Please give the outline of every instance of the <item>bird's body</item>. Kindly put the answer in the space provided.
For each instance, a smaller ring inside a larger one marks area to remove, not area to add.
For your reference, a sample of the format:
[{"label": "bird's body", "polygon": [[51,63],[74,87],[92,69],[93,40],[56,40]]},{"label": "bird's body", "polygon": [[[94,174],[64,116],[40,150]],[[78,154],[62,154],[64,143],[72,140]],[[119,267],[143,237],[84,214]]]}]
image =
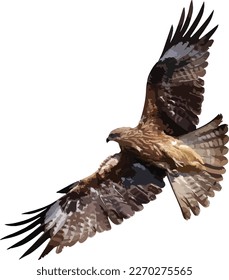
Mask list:
[{"label": "bird's body", "polygon": [[137,158],[141,158],[146,163],[163,169],[171,173],[175,173],[178,171],[188,170],[186,168],[198,170],[204,170],[204,162],[202,158],[191,148],[180,140],[174,137],[165,134],[162,130],[154,129],[154,125],[146,127],[126,128],[119,128],[112,131],[110,135],[116,135],[116,137],[108,137],[108,140],[112,140],[118,142],[120,146],[121,150],[126,150],[134,154]]},{"label": "bird's body", "polygon": [[213,42],[211,38],[218,26],[203,34],[212,17],[213,13],[198,27],[204,12],[204,3],[194,20],[192,20],[193,6],[191,2],[186,18],[184,8],[174,35],[172,26],[161,55],[158,61],[150,71],[147,81],[145,100],[142,114],[138,125],[134,128],[119,128],[112,131],[106,141],[115,141],[119,144],[121,151],[107,158],[93,174],[70,185],[59,191],[63,196],[49,205],[39,209],[24,214],[36,214],[29,219],[8,225],[13,226],[27,225],[24,228],[3,238],[13,237],[34,229],[31,233],[9,248],[20,246],[28,242],[41,233],[41,235],[25,253],[22,258],[35,250],[47,240],[49,241],[40,257],[44,257],[55,247],[58,254],[66,246],[71,246],[78,242],[83,242],[89,237],[94,237],[95,233],[111,229],[110,221],[118,225],[125,219],[133,216],[135,212],[143,209],[143,205],[155,199],[165,185],[164,178],[167,176],[183,215],[184,219],[190,219],[192,213],[197,216],[200,212],[200,205],[207,207],[209,203],[208,197],[214,196],[215,191],[219,191],[225,170],[228,137],[226,124],[222,124],[222,115],[217,116],[207,124],[199,128],[196,127],[199,121],[204,92],[204,82],[201,78],[205,75],[209,50]]}]

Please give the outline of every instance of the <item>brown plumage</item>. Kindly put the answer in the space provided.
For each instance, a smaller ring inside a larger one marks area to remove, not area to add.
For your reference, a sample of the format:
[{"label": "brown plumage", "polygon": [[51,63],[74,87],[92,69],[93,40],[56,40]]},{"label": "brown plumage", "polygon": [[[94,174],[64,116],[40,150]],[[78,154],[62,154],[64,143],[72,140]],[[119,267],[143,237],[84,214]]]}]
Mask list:
[{"label": "brown plumage", "polygon": [[181,171],[185,168],[189,167],[190,169],[205,170],[204,163],[200,155],[182,141],[171,136],[167,135],[162,131],[157,130],[156,132],[149,126],[143,129],[138,127],[134,128],[119,128],[112,131],[107,139],[108,142],[110,140],[118,142],[122,150],[131,151],[137,158],[141,158],[143,161],[168,171],[170,173]]},{"label": "brown plumage", "polygon": [[112,131],[106,141],[117,141],[121,149],[119,153],[109,157],[103,162],[95,173],[59,191],[64,194],[60,199],[47,206],[24,214],[35,214],[32,218],[9,225],[18,226],[29,224],[24,228],[3,238],[10,238],[34,229],[34,231],[10,248],[16,247],[26,243],[42,233],[35,243],[24,253],[23,257],[34,251],[44,242],[48,239],[50,240],[39,258],[44,257],[55,247],[58,254],[66,246],[71,246],[78,242],[83,242],[89,237],[93,237],[96,233],[111,229],[110,221],[119,225],[123,220],[132,216],[137,211],[142,210],[144,204],[154,200],[164,186],[163,177],[167,176],[171,185],[185,219],[190,219],[191,213],[198,215],[200,211],[199,204],[205,207],[209,205],[208,197],[214,196],[214,191],[221,190],[220,181],[225,170],[223,166],[228,162],[225,156],[227,149],[224,145],[228,142],[227,131],[227,125],[220,125],[223,116],[218,116],[203,127],[196,129],[203,99],[204,83],[202,78],[205,74],[209,49],[213,42],[211,38],[217,26],[204,35],[202,35],[211,20],[213,12],[199,28],[197,27],[202,17],[204,10],[203,4],[194,22],[190,25],[193,9],[192,1],[186,19],[184,9],[174,35],[172,26],[160,59],[151,70],[147,82],[145,103],[139,124],[134,128],[119,128]]}]

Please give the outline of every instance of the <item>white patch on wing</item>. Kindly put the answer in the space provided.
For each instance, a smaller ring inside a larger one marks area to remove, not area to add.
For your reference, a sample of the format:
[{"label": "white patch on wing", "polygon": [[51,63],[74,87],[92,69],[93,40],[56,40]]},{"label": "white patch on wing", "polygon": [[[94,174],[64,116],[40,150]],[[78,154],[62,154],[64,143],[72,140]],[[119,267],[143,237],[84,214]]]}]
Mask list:
[{"label": "white patch on wing", "polygon": [[165,53],[161,60],[162,61],[163,61],[168,58],[173,57],[177,59],[178,60],[183,57],[189,54],[191,56],[193,56],[197,54],[198,52],[198,50],[194,50],[194,46],[188,46],[189,42],[184,43],[180,42],[178,44],[174,46]]},{"label": "white patch on wing", "polygon": [[48,211],[47,211],[45,219],[46,226],[46,230],[48,230],[51,228],[53,228],[53,235],[55,235],[61,228],[64,224],[68,216],[67,213],[63,212],[58,202],[58,201],[53,205],[52,205]]},{"label": "white patch on wing", "polygon": [[76,211],[77,213],[84,214],[85,213],[84,208],[81,210],[79,208],[80,204],[80,200],[77,200],[76,207]]}]

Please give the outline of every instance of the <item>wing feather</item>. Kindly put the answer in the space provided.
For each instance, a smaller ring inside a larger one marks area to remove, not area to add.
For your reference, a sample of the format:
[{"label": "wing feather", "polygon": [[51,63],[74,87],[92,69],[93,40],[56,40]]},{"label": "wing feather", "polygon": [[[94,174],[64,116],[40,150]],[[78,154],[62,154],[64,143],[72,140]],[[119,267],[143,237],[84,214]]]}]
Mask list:
[{"label": "wing feather", "polygon": [[10,224],[12,226],[18,226],[30,223],[30,224],[18,231],[3,238],[11,238],[17,236],[35,228],[35,230],[24,238],[10,247],[13,248],[23,245],[42,233],[38,239],[22,256],[26,256],[34,251],[48,239],[50,239],[40,257],[41,258],[48,254],[55,246],[57,254],[66,246],[71,246],[78,242],[83,242],[89,237],[94,236],[96,232],[101,232],[111,229],[111,222],[115,224],[121,224],[123,220],[133,216],[136,211],[142,210],[143,205],[155,199],[157,194],[161,193],[161,189],[164,185],[163,179],[165,175],[164,171],[150,167],[143,163],[122,152],[106,159],[95,174],[86,178],[71,185],[67,193],[55,202],[45,207],[26,213],[33,214],[41,211],[33,217],[21,222]]},{"label": "wing feather", "polygon": [[[39,258],[43,257],[56,248],[56,253],[60,253],[65,246],[71,246],[78,242],[84,242],[88,237],[92,237],[98,232],[102,232],[111,229],[111,223],[120,224],[123,220],[133,216],[135,212],[143,209],[143,205],[155,199],[164,186],[165,171],[148,165],[140,160],[135,158],[130,154],[123,151],[106,159],[95,173],[60,190],[64,195],[56,201],[49,205],[23,214],[36,215],[25,220],[7,225],[12,226],[26,226],[23,228],[1,239],[11,238],[28,232],[30,230],[34,230],[21,240],[9,248],[14,248],[25,244],[40,235],[34,243],[22,256],[22,258],[33,252],[47,240],[49,241]],[[195,130],[203,101],[204,87],[204,81],[200,78],[205,75],[209,53],[208,49],[213,43],[211,37],[216,30],[217,26],[204,35],[202,35],[212,19],[213,11],[198,29],[204,12],[204,3],[192,24],[190,25],[193,12],[193,5],[191,1],[187,17],[184,8],[173,36],[173,25],[170,30],[160,59],[152,69],[148,77],[146,95],[142,116],[139,126],[151,124],[156,125],[162,129],[168,134],[176,136]],[[185,219],[190,218],[191,211],[197,216],[200,211],[199,205],[208,206],[208,196],[214,196],[214,191],[220,190],[221,186],[218,182],[222,179],[224,169],[212,166],[212,160],[208,159],[206,166],[208,173],[196,174],[181,173],[177,178],[168,173],[169,178]],[[199,138],[210,128],[216,126],[221,117],[217,117],[213,122],[198,130]],[[214,164],[226,159],[223,156],[226,152],[220,150],[220,155],[212,153],[215,157]],[[212,135],[211,144],[215,149],[219,149],[219,144]],[[199,143],[195,143],[196,148],[203,148]],[[224,126],[220,128],[225,133]],[[215,133],[221,133],[218,129]],[[227,141],[222,138],[221,142]]]},{"label": "wing feather", "polygon": [[147,84],[145,102],[142,115],[139,126],[151,123],[158,126],[168,134],[175,136],[179,136],[188,132],[195,130],[199,120],[198,116],[201,112],[204,90],[204,82],[201,78],[206,74],[207,60],[209,53],[209,49],[213,42],[210,38],[216,30],[217,26],[204,35],[202,35],[208,26],[213,16],[213,11],[198,29],[204,12],[204,3],[192,24],[190,25],[193,12],[193,4],[191,2],[186,19],[184,10],[183,10],[177,27],[173,37],[172,32],[174,28],[171,28],[161,56],[159,60],[152,69],[148,77]]}]

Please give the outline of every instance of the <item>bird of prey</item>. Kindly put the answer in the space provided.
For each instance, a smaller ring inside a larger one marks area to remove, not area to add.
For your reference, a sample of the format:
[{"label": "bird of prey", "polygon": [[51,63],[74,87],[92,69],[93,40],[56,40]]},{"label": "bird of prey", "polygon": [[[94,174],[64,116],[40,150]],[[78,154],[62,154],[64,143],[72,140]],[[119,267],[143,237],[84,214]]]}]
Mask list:
[{"label": "bird of prey", "polygon": [[83,242],[89,237],[94,236],[96,232],[102,232],[111,228],[111,223],[120,224],[123,220],[132,216],[135,212],[143,209],[143,205],[155,199],[164,186],[164,178],[167,176],[182,212],[184,218],[189,219],[192,213],[197,216],[200,211],[200,205],[205,207],[209,205],[208,197],[214,196],[214,192],[221,189],[220,182],[225,171],[224,166],[227,162],[225,155],[227,151],[226,144],[228,140],[226,124],[222,124],[222,115],[217,116],[207,124],[199,128],[196,128],[203,100],[204,90],[204,83],[202,79],[204,75],[210,48],[213,42],[211,38],[218,26],[205,33],[205,30],[212,18],[213,13],[200,25],[204,10],[204,3],[194,20],[192,20],[193,5],[191,1],[187,16],[183,10],[175,32],[172,25],[170,30],[161,56],[150,72],[147,81],[145,102],[141,118],[137,126],[133,128],[124,127],[113,130],[108,136],[107,141],[116,141],[120,147],[120,152],[108,157],[93,174],[70,185],[58,192],[65,194],[56,201],[45,207],[23,214],[34,214],[32,217],[20,222],[8,224],[10,226],[19,226],[26,225],[24,228],[3,238],[14,237],[34,229],[30,234],[9,248],[12,248],[23,245],[41,234],[29,249],[22,256],[26,256],[35,250],[47,240],[50,240],[39,258],[45,257],[54,247],[59,254],[65,246],[71,246],[78,242]]}]

